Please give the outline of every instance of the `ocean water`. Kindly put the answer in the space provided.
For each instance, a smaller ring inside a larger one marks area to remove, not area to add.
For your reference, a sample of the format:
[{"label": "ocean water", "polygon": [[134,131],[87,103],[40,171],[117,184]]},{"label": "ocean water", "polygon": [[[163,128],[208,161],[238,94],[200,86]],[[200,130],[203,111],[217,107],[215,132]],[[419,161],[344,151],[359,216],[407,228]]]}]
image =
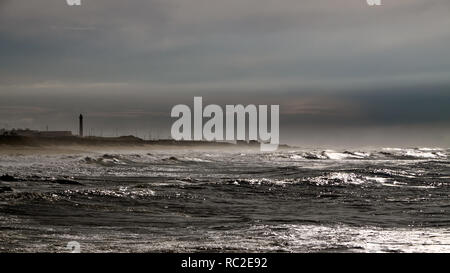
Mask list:
[{"label": "ocean water", "polygon": [[449,149],[431,148],[400,149],[385,148],[376,150],[294,150],[265,153],[247,151],[191,150],[140,150],[41,155],[0,156],[0,175],[8,174],[0,184],[0,252],[68,252],[67,243],[73,241],[80,243],[80,252],[450,252],[450,172]]}]

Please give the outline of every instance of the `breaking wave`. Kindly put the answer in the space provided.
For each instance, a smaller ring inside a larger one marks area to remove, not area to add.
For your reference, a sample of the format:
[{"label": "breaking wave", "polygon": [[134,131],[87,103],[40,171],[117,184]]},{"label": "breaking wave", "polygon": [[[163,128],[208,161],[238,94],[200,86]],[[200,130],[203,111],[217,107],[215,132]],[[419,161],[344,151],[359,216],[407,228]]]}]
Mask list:
[{"label": "breaking wave", "polygon": [[[365,160],[369,159],[371,160],[378,159],[383,160],[420,159],[447,159],[448,155],[448,152],[442,149],[436,148],[418,148],[412,149],[390,148],[384,148],[379,151],[372,151],[368,152],[364,151],[346,151],[340,152],[332,150],[299,152],[290,154],[288,158],[295,160]],[[284,157],[284,155],[279,155],[280,157]]]}]

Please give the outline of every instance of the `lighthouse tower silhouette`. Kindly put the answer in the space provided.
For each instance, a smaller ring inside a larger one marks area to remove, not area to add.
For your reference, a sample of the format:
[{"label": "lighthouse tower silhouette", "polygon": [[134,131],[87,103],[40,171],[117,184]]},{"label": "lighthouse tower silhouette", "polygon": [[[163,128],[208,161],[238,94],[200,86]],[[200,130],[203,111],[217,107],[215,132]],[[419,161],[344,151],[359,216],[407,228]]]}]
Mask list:
[{"label": "lighthouse tower silhouette", "polygon": [[83,116],[84,115],[80,114],[79,119],[79,136],[82,137],[83,137]]}]

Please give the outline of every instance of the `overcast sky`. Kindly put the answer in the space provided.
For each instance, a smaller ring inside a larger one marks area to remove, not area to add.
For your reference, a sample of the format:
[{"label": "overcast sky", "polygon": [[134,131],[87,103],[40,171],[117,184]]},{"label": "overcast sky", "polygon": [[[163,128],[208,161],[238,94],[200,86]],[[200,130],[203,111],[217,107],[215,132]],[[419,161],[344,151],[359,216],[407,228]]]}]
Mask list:
[{"label": "overcast sky", "polygon": [[202,95],[205,104],[280,104],[281,141],[299,145],[318,146],[349,145],[357,146],[400,145],[450,147],[450,0],[382,0],[382,7],[370,7],[362,0],[83,0],[81,7],[69,7],[64,0],[0,0],[0,127],[27,127],[36,129],[77,130],[77,114],[85,113],[86,128],[96,128],[95,134],[107,135],[137,133],[148,138],[149,133],[167,137],[171,126],[170,111],[173,105],[182,103],[192,105],[193,95]]}]

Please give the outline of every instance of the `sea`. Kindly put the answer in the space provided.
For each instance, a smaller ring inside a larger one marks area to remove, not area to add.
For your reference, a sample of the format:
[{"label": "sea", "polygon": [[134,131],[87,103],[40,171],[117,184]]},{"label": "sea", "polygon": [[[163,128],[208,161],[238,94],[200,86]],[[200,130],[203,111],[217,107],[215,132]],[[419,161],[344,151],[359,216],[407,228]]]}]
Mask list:
[{"label": "sea", "polygon": [[450,252],[450,173],[449,148],[389,148],[333,150],[295,148],[268,153],[242,149],[133,149],[45,154],[20,153],[0,156],[0,252],[256,252]]}]

